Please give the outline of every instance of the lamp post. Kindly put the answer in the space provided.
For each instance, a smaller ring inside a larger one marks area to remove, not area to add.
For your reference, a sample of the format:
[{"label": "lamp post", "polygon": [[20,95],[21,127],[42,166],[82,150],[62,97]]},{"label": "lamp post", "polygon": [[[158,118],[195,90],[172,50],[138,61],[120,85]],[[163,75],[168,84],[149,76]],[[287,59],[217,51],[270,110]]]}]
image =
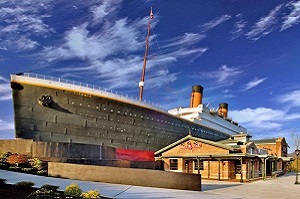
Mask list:
[{"label": "lamp post", "polygon": [[299,184],[298,179],[298,171],[299,173],[298,168],[298,158],[300,151],[298,148],[295,150],[296,158],[297,156],[296,165],[296,180],[294,184]]}]

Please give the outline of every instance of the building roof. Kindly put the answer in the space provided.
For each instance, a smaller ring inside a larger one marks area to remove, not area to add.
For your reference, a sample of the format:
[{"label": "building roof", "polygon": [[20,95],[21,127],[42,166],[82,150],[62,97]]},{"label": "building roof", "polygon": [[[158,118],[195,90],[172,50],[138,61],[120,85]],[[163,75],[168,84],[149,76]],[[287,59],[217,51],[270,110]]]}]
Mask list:
[{"label": "building roof", "polygon": [[274,143],[275,144],[277,139],[279,138],[267,138],[269,139],[265,139],[253,140],[249,140],[250,142],[254,142],[255,144],[259,144]]},{"label": "building roof", "polygon": [[162,153],[182,143],[188,140],[192,140],[208,144],[214,146],[226,149],[231,151],[235,151],[235,148],[232,147],[221,143],[208,140],[196,137],[190,136],[192,135],[187,135],[187,136],[167,146],[159,150],[154,153],[156,155],[160,153]]},{"label": "building roof", "polygon": [[238,144],[242,145],[243,143],[241,141],[237,140],[229,139],[224,140],[217,141],[218,143],[227,144]]},{"label": "building roof", "polygon": [[192,158],[209,159],[214,159],[218,158],[225,159],[235,159],[243,157],[252,158],[264,158],[268,157],[271,158],[275,158],[272,156],[261,156],[256,154],[252,154],[236,153],[232,153],[230,154],[198,154],[178,155],[165,155],[158,157],[156,157],[156,159],[163,158]]}]

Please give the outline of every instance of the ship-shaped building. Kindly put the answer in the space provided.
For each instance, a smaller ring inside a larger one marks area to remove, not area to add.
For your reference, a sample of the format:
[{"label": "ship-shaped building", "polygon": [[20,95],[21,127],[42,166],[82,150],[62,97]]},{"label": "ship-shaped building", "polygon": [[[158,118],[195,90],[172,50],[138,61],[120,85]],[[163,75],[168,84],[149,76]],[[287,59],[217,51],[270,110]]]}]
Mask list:
[{"label": "ship-shaped building", "polygon": [[193,87],[191,97],[191,106],[188,108],[177,108],[167,111],[134,99],[111,93],[90,85],[49,77],[33,74],[26,73],[24,74],[11,75],[11,89],[12,87],[16,138],[31,139],[38,141],[42,141],[91,144],[106,146],[123,149],[133,149],[149,151],[155,151],[160,149],[189,134],[201,138],[215,141],[227,139],[232,135],[242,132],[246,133],[246,129],[231,120],[227,116],[228,104],[222,103],[217,111],[208,109],[202,102],[203,88],[197,85]]}]

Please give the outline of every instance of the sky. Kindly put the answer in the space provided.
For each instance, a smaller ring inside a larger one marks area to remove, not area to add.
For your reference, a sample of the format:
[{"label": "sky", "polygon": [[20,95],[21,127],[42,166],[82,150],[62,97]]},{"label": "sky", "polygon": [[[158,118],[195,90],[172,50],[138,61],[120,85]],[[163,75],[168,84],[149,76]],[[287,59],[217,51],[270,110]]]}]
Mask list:
[{"label": "sky", "polygon": [[152,0],[92,0],[88,1],[70,0],[29,0],[25,1],[13,0],[1,0],[0,8],[0,139],[14,139],[14,119],[10,81],[10,74],[28,72],[78,81],[110,89],[120,94],[139,97],[139,83],[141,76],[150,8],[153,7],[154,17],[151,21],[151,35],[149,39],[149,51],[147,65],[143,100],[157,104],[166,110],[181,106],[188,108],[192,85],[200,85],[204,86],[203,102],[207,107],[216,109],[221,101],[229,104],[229,116],[247,129],[254,139],[285,137],[290,147],[288,152],[293,152],[300,133],[300,1],[256,0],[239,1],[221,0],[166,0],[162,1]]}]

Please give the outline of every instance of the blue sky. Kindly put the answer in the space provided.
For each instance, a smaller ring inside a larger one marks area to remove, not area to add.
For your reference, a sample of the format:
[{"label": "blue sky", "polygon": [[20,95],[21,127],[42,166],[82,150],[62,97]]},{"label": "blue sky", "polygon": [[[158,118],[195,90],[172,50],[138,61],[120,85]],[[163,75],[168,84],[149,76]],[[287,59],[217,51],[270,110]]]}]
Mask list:
[{"label": "blue sky", "polygon": [[185,107],[189,106],[191,87],[197,83],[204,87],[204,103],[211,108],[217,108],[220,102],[227,102],[229,106],[229,116],[248,129],[254,139],[281,137],[285,137],[290,145],[290,152],[295,149],[295,140],[292,134],[300,135],[300,68],[300,1],[278,1],[274,0],[242,1],[166,0],[162,1],[140,0],[106,0],[100,1],[50,0],[4,1],[0,1],[0,138],[14,138],[13,113],[11,91],[9,82],[10,74],[21,72],[30,72],[84,82],[112,90],[116,93],[138,97],[139,93],[138,83],[141,77],[146,34],[150,7],[153,7],[154,18],[151,22],[152,26],[144,92],[144,99],[168,109],[181,106]]}]

